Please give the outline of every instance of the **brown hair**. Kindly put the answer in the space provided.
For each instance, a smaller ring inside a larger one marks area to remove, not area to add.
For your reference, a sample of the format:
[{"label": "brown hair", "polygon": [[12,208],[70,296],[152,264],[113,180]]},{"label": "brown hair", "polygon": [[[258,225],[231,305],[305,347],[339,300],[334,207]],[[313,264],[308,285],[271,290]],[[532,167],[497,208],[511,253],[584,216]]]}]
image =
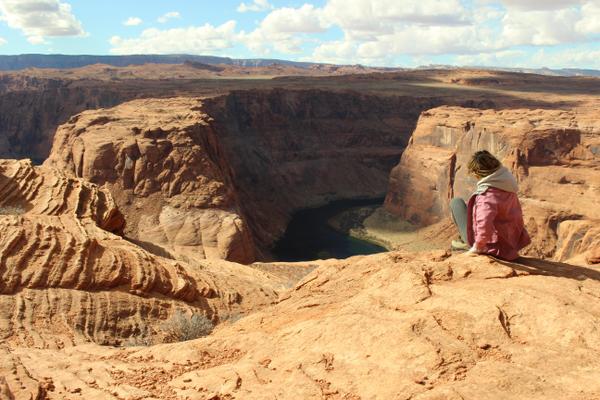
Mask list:
[{"label": "brown hair", "polygon": [[468,163],[468,171],[472,173],[481,178],[488,176],[497,171],[502,165],[500,161],[494,156],[486,150],[482,150],[474,153],[469,162]]}]

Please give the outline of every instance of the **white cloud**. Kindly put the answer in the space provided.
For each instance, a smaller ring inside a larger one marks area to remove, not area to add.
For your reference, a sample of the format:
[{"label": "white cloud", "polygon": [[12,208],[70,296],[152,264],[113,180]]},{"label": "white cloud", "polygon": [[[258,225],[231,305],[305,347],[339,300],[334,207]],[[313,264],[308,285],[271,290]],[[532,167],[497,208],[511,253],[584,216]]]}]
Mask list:
[{"label": "white cloud", "polygon": [[292,8],[281,8],[269,13],[261,23],[260,28],[271,33],[313,33],[326,31],[328,24],[324,17],[322,11],[312,5],[305,4],[301,7],[296,9]]},{"label": "white cloud", "polygon": [[403,29],[397,29],[392,33],[376,36],[374,40],[363,43],[358,48],[358,55],[363,58],[380,58],[387,54],[400,55],[418,55],[455,54],[474,53],[498,49],[498,44],[492,33],[474,26],[410,26]]},{"label": "white cloud", "polygon": [[574,47],[558,51],[554,49],[546,49],[542,48],[532,53],[522,50],[509,50],[471,55],[461,55],[454,58],[454,62],[458,65],[481,66],[494,66],[530,68],[541,68],[545,67],[554,69],[567,68],[591,68],[600,69],[600,49],[593,49],[587,48],[583,45],[579,45]]},{"label": "white cloud", "polygon": [[0,46],[1,46],[7,43],[8,42],[4,39],[0,37]]},{"label": "white cloud", "polygon": [[425,56],[449,55],[462,56],[461,60],[493,64],[516,61],[521,51],[514,50],[514,46],[552,46],[561,44],[591,42],[600,32],[600,0],[475,0],[468,9],[460,0],[405,0],[401,2],[394,0],[328,0],[323,9],[326,22],[342,29],[344,39],[322,44],[314,50],[312,57],[315,61],[321,59],[325,61],[351,63],[363,60],[388,64],[400,56],[410,56],[414,59]]},{"label": "white cloud", "polygon": [[219,26],[215,26],[208,24],[199,27],[177,28],[165,30],[161,30],[153,28],[144,30],[138,38],[122,38],[116,35],[109,40],[112,47],[110,51],[114,54],[180,54],[184,53],[195,54],[201,54],[214,53],[234,46],[236,37],[235,33],[236,21],[229,21]]},{"label": "white cloud", "polygon": [[[472,13],[463,6],[459,0],[407,0],[400,2],[393,0],[329,0],[323,10],[325,22],[340,27],[344,33],[344,39],[318,46],[311,57],[316,61],[321,60],[328,62],[343,63],[389,64],[396,56],[405,55],[442,54],[456,52],[479,52],[498,47],[497,41],[487,27],[475,25]],[[497,10],[489,10],[478,18],[483,21],[500,17]]]},{"label": "white cloud", "polygon": [[582,19],[578,21],[575,28],[579,33],[586,34],[600,34],[600,2],[594,1],[590,1],[582,6],[581,11]]},{"label": "white cloud", "polygon": [[531,11],[509,10],[503,19],[503,28],[502,35],[505,46],[524,45],[553,45],[577,41],[586,39],[574,30],[577,22],[581,17],[579,11],[572,9],[560,9],[562,10],[544,11]]},{"label": "white cloud", "polygon": [[237,7],[237,11],[242,13],[247,12],[256,12],[265,11],[273,8],[267,0],[253,0],[252,3],[247,3],[243,2]]},{"label": "white cloud", "polygon": [[[363,62],[357,58],[357,44],[353,42],[341,40],[339,41],[332,41],[321,44],[315,49],[312,56],[306,61],[313,61],[326,63],[339,64],[349,63],[347,62],[352,59],[354,63]],[[374,60],[368,60],[372,62]]]},{"label": "white cloud", "polygon": [[547,10],[562,9],[574,6],[580,5],[584,0],[500,0],[507,8],[511,8],[525,10]]},{"label": "white cloud", "polygon": [[179,12],[175,11],[170,11],[172,12],[168,12],[159,17],[157,20],[160,23],[165,23],[172,19],[180,18],[181,16]]},{"label": "white cloud", "polygon": [[558,68],[591,68],[600,69],[600,50],[594,50],[578,47],[555,52],[551,52],[543,49],[539,50],[527,59],[525,66],[537,68],[541,67]]},{"label": "white cloud", "polygon": [[[556,45],[590,43],[600,38],[600,0],[415,0],[327,0],[321,8],[308,3],[296,8],[285,7],[274,9],[268,0],[247,0],[237,7],[240,12],[270,10],[252,31],[236,31],[236,21],[230,21],[220,26],[207,25],[165,30],[147,28],[140,36],[132,38],[113,37],[111,52],[116,54],[139,53],[213,53],[242,44],[257,56],[277,54],[298,54],[300,59],[341,64],[394,65],[399,60],[430,60],[471,65],[496,65],[513,66],[530,61],[527,56],[532,51],[526,52],[516,46],[552,47]],[[536,55],[538,62],[546,61],[558,64],[569,61],[553,51]],[[567,54],[587,65],[594,62],[584,51]],[[342,34],[333,40],[323,41],[321,34],[334,28]],[[179,12],[170,12],[159,18],[161,22],[180,17]],[[307,45],[315,46],[311,54],[305,52]]]},{"label": "white cloud", "polygon": [[129,17],[125,22],[124,20],[123,25],[128,26],[136,26],[140,25],[143,21],[138,17]]},{"label": "white cloud", "polygon": [[469,55],[460,55],[454,58],[457,65],[478,66],[496,66],[513,67],[518,66],[522,63],[522,59],[527,56],[527,52],[520,50],[505,50],[497,52],[483,53]]},{"label": "white cloud", "polygon": [[358,39],[368,39],[371,34],[389,34],[406,25],[425,25],[430,26],[463,25],[468,23],[468,13],[459,0],[405,0],[401,2],[394,0],[329,0],[324,8],[324,12],[328,20],[334,23],[344,30],[346,35]]},{"label": "white cloud", "polygon": [[303,34],[324,32],[328,28],[329,24],[324,17],[322,10],[308,4],[304,4],[301,8],[281,8],[273,11],[266,16],[260,24],[258,28],[249,33],[241,32],[238,38],[251,50],[263,55],[269,54],[272,48],[279,52],[288,54],[302,52],[301,47],[305,40],[297,34]]},{"label": "white cloud", "polygon": [[20,29],[26,36],[28,41],[33,44],[39,44],[44,43],[46,37],[69,36],[82,36],[86,34],[81,24],[73,14],[70,4],[56,0],[0,0],[0,10],[2,14],[0,18],[5,21],[11,28]]}]

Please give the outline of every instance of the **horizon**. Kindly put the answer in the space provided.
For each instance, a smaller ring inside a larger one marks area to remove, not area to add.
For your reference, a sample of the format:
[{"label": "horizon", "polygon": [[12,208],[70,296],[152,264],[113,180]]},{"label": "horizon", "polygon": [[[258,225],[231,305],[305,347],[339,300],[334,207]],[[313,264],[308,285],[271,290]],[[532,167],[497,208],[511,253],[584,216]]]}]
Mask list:
[{"label": "horizon", "polygon": [[[127,57],[202,57],[229,60],[252,61],[261,61],[272,62],[276,64],[279,62],[295,64],[317,65],[354,66],[377,69],[404,69],[408,70],[429,69],[453,69],[476,70],[487,70],[512,71],[526,73],[535,73],[538,71],[589,71],[593,72],[592,76],[596,77],[596,72],[600,72],[600,68],[587,68],[565,67],[550,68],[546,66],[536,67],[510,67],[487,65],[463,65],[431,64],[412,66],[399,66],[395,67],[376,65],[354,64],[339,64],[324,62],[298,61],[289,59],[271,58],[239,58],[224,56],[220,56],[209,54],[185,54],[187,53],[159,54],[80,54],[46,53],[23,53],[19,54],[0,54],[0,57],[24,57],[28,56],[63,57],[110,57],[114,58]],[[103,64],[102,63],[90,63],[75,67],[43,67],[31,66],[25,68],[54,69],[64,69],[79,68],[91,65]],[[132,65],[139,65],[154,64],[151,62],[135,63],[117,66],[118,67],[126,67]],[[206,61],[201,62],[208,64],[219,64]],[[162,63],[165,64],[182,64],[180,63]]]},{"label": "horizon", "polygon": [[472,68],[581,69],[600,69],[600,1],[596,0],[405,0],[402,4],[389,0],[312,0],[308,1],[286,0],[223,0],[218,6],[189,3],[183,0],[174,0],[168,4],[150,3],[141,7],[132,0],[114,1],[100,3],[81,0],[0,0],[0,55],[81,55],[100,56],[123,55],[203,55],[241,59],[267,59],[342,65],[359,65],[394,68],[413,68],[429,65]]}]

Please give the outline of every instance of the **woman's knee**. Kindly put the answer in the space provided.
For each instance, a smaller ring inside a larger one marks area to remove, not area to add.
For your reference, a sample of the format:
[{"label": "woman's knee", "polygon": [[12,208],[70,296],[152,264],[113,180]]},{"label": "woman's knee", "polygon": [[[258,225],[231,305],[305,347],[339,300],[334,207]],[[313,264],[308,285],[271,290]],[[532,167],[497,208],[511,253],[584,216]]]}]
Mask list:
[{"label": "woman's knee", "polygon": [[452,200],[450,202],[450,207],[454,209],[454,208],[461,207],[466,207],[466,205],[465,201],[461,198],[452,198]]}]

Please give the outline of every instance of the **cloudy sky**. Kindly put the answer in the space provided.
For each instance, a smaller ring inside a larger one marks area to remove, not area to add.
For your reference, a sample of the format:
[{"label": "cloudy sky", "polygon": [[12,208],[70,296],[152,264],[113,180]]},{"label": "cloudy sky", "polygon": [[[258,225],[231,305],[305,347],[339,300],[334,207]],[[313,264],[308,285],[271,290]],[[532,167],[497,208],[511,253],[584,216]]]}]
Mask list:
[{"label": "cloudy sky", "polygon": [[499,66],[600,68],[600,0],[264,0],[0,0],[0,54],[45,53],[80,54],[168,54],[183,53],[228,56],[238,58],[276,58],[305,61],[408,67],[431,64],[476,65]]}]

